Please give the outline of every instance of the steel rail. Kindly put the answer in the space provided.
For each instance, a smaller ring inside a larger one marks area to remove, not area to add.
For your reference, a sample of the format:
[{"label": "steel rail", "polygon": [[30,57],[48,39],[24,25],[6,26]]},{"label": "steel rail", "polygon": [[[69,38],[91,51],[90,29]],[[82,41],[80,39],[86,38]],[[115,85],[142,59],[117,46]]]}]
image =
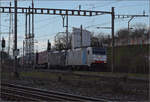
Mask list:
[{"label": "steel rail", "polygon": [[56,95],[52,94],[47,94],[39,92],[36,92],[36,93],[30,90],[28,90],[17,88],[12,88],[8,87],[10,88],[7,87],[6,88],[2,88],[2,92],[3,91],[11,93],[18,94],[18,93],[29,97],[33,97],[42,101],[43,100],[58,101],[63,101],[67,100],[72,101],[78,101],[74,99],[69,99],[69,98]]},{"label": "steel rail", "polygon": [[31,101],[40,101],[37,99],[35,99],[23,96],[14,94],[12,93],[4,92],[0,92],[1,96],[1,99],[5,101],[6,100],[11,100],[9,99],[18,100]]},{"label": "steel rail", "polygon": [[48,91],[36,88],[26,87],[21,85],[9,84],[8,83],[6,84],[2,83],[2,86],[6,87],[15,88],[17,88],[14,90],[19,89],[20,91],[27,90],[29,92],[33,92],[33,93],[37,92],[35,93],[42,95],[47,96],[51,95],[49,96],[53,95],[51,96],[57,98],[62,99],[68,101],[73,101],[86,102],[90,101],[94,102],[92,101],[105,102],[109,100],[103,99],[93,98],[89,97],[85,97],[77,95],[68,94],[60,92],[50,91]]}]

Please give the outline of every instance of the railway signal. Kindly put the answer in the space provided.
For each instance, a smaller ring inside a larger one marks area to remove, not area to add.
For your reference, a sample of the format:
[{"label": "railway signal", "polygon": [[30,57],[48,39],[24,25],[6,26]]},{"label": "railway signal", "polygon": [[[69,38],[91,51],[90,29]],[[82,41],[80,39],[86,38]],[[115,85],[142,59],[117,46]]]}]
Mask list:
[{"label": "railway signal", "polygon": [[51,44],[48,39],[47,50],[48,51],[52,50],[51,49]]},{"label": "railway signal", "polygon": [[1,47],[2,45],[1,57],[0,55],[1,59],[1,66],[3,69],[3,54],[6,43],[5,45],[5,40],[6,39],[2,38],[2,44]]},{"label": "railway signal", "polygon": [[6,39],[2,38],[2,49],[6,48],[5,47],[5,40]]}]

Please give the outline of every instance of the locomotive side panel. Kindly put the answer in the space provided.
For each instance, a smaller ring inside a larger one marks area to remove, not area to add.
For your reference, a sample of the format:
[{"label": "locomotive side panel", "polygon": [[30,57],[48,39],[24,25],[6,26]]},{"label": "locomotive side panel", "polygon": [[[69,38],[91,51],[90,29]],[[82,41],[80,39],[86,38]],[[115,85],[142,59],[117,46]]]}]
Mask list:
[{"label": "locomotive side panel", "polygon": [[68,55],[67,58],[68,62],[67,65],[78,66],[87,66],[88,65],[88,61],[86,60],[88,60],[87,53],[88,55],[87,50],[86,48],[81,49],[83,48],[79,48],[77,49],[76,49],[68,51]]}]

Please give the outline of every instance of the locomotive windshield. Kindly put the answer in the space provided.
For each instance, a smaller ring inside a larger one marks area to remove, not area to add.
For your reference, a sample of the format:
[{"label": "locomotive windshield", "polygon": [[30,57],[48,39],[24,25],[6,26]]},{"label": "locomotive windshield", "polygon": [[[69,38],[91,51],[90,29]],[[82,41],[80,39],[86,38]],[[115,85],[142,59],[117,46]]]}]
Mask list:
[{"label": "locomotive windshield", "polygon": [[106,49],[104,48],[93,48],[93,54],[100,55],[106,55]]}]

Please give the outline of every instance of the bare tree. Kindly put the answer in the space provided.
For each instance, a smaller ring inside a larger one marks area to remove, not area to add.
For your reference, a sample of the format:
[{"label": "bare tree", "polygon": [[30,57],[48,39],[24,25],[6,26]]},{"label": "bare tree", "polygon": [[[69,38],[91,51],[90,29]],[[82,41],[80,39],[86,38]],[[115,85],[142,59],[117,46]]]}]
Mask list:
[{"label": "bare tree", "polygon": [[104,45],[109,45],[110,43],[110,37],[109,39],[108,34],[101,32],[95,35],[93,34],[95,33],[92,33],[91,44],[92,47],[104,47]]},{"label": "bare tree", "polygon": [[137,38],[142,37],[144,37],[148,32],[148,30],[146,25],[142,23],[139,23],[133,26],[135,28],[132,30],[131,37]]},{"label": "bare tree", "polygon": [[124,39],[130,36],[130,34],[127,28],[123,29],[121,29],[117,31],[116,36],[120,39]]},{"label": "bare tree", "polygon": [[148,30],[145,24],[141,23],[140,23],[133,25],[131,30],[130,28],[130,31],[126,28],[121,29],[117,31],[116,36],[120,39],[134,38],[136,38],[146,36],[144,35],[148,33]]},{"label": "bare tree", "polygon": [[[54,45],[56,50],[65,50],[66,48],[66,33],[64,32],[60,32],[56,34],[55,39]],[[71,46],[71,36],[69,32],[69,35],[68,40],[69,38],[68,43],[68,47],[70,50]]]}]

